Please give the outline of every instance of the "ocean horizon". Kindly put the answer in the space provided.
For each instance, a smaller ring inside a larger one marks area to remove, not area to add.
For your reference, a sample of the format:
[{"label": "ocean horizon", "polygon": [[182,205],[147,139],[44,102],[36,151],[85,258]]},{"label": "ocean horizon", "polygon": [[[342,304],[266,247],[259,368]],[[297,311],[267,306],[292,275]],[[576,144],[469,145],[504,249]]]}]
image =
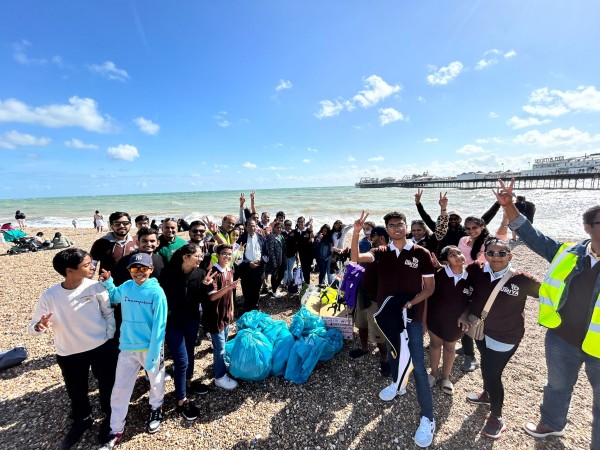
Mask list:
[{"label": "ocean horizon", "polygon": [[[235,190],[83,196],[5,199],[0,199],[0,223],[15,222],[14,216],[16,209],[25,212],[27,226],[37,229],[63,227],[72,227],[74,218],[79,228],[92,228],[94,210],[99,210],[107,220],[113,211],[127,211],[133,218],[141,213],[159,221],[167,217],[182,218],[189,222],[207,215],[218,223],[225,214],[238,215],[240,190]],[[405,213],[409,221],[419,218],[414,202],[415,189],[395,188],[360,189],[353,186],[262,189],[256,191],[256,209],[258,213],[268,211],[272,218],[282,209],[293,222],[298,216],[313,217],[317,226],[340,219],[346,224],[350,224],[360,215],[361,209],[369,212],[371,220],[379,224],[383,222],[382,217],[389,211],[397,210]],[[581,215],[586,209],[598,203],[596,191],[574,190],[540,190],[519,191],[535,204],[538,209],[533,223],[549,236],[580,238],[584,236]],[[469,190],[448,189],[449,209],[460,211],[463,219],[469,215],[481,216],[496,200],[490,189]],[[421,201],[428,213],[435,219],[439,211],[438,201],[440,190],[425,189]],[[495,231],[502,217],[501,210],[490,224],[490,230]],[[250,207],[250,189],[245,192],[246,206]]]}]

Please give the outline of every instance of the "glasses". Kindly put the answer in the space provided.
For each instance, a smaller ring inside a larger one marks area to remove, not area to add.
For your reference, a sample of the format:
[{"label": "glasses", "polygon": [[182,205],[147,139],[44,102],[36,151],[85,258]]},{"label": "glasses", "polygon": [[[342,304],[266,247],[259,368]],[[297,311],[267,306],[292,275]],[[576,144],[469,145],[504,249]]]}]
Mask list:
[{"label": "glasses", "polygon": [[206,232],[206,230],[202,229],[193,229],[189,231],[192,233],[202,234]]},{"label": "glasses", "polygon": [[150,267],[142,266],[140,267],[130,267],[129,270],[130,272],[135,274],[136,273],[140,272],[145,273],[149,272],[151,269]]},{"label": "glasses", "polygon": [[388,228],[393,229],[401,229],[406,227],[406,224],[404,223],[399,223],[395,224],[389,223],[387,226]]},{"label": "glasses", "polygon": [[496,251],[488,250],[484,253],[489,257],[493,257],[498,256],[502,258],[506,257],[510,252],[508,251],[503,250],[501,251]]},{"label": "glasses", "polygon": [[131,222],[129,221],[117,221],[112,223],[112,226],[118,227],[121,226],[130,226],[131,224]]}]

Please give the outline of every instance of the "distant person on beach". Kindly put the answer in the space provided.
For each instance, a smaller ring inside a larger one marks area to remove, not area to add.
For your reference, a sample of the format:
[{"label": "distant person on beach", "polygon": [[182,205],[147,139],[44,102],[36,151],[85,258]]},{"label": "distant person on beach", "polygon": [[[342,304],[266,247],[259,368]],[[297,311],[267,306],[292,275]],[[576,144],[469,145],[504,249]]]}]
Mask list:
[{"label": "distant person on beach", "polygon": [[96,209],[93,219],[94,227],[96,228],[97,232],[103,232],[104,230],[104,222],[103,215],[97,210]]},{"label": "distant person on beach", "polygon": [[112,281],[110,272],[102,270],[100,278],[109,293],[111,303],[121,304],[123,319],[120,329],[119,350],[114,385],[110,401],[111,407],[110,434],[101,449],[112,449],[120,440],[124,431],[126,418],[134,387],[140,368],[145,368],[150,384],[149,401],[151,408],[146,430],[151,434],[158,431],[163,419],[162,408],[165,392],[165,373],[163,347],[167,317],[167,303],[165,295],[156,278],[149,278],[153,269],[152,258],[147,254],[139,253],[133,256],[128,267],[132,278],[117,288]]},{"label": "distant person on beach", "polygon": [[[485,242],[485,263],[477,261],[467,267],[467,273],[473,287],[472,300],[458,320],[458,326],[465,331],[474,324],[469,319],[469,313],[478,319],[485,318],[484,337],[476,342],[481,358],[481,370],[483,381],[483,391],[468,394],[466,400],[470,403],[478,405],[490,404],[490,412],[481,431],[482,436],[497,440],[506,428],[502,415],[504,400],[504,387],[502,381],[502,375],[506,366],[518,348],[525,332],[523,313],[527,297],[537,298],[540,286],[540,282],[527,273],[515,271],[510,264],[512,256],[508,241],[492,237]],[[495,288],[499,289],[486,317],[482,315],[482,311],[492,296]]]},{"label": "distant person on beach", "polygon": [[321,227],[313,242],[315,257],[318,267],[319,273],[318,282],[320,286],[323,286],[331,284],[333,280],[331,273],[331,263],[333,251],[333,240],[331,228],[328,224],[321,225]]},{"label": "distant person on beach", "polygon": [[245,311],[251,311],[259,308],[260,289],[262,281],[265,264],[268,260],[268,251],[265,238],[261,235],[257,233],[257,223],[253,220],[249,220],[246,224],[246,231],[242,234],[237,242],[240,246],[244,245],[244,253],[242,261],[238,267],[242,290],[244,298],[244,305]]},{"label": "distant person on beach", "polygon": [[[428,447],[432,442],[435,430],[432,395],[425,363],[423,343],[423,322],[426,318],[425,311],[426,300],[435,290],[434,271],[430,252],[406,239],[407,229],[406,216],[398,212],[388,213],[384,218],[386,229],[391,241],[389,246],[378,248],[366,253],[359,253],[358,248],[359,234],[369,214],[362,211],[360,218],[355,221],[351,247],[351,260],[360,263],[375,263],[377,274],[377,302],[383,304],[384,300],[398,305],[400,309],[406,309],[411,320],[406,326],[409,339],[408,345],[414,368],[413,375],[415,382],[417,398],[420,409],[420,424],[414,436],[415,443],[420,447]],[[399,392],[397,382],[399,375],[399,354],[393,355],[390,349],[389,356],[393,382],[379,393],[379,397],[385,401],[391,401],[398,395],[405,394],[405,390]],[[402,323],[402,315],[397,319]]]},{"label": "distant person on beach", "polygon": [[533,226],[518,210],[513,202],[512,194],[514,183],[514,178],[508,186],[500,180],[496,197],[506,212],[511,230],[516,231],[521,240],[532,250],[549,261],[551,265],[541,286],[538,323],[548,328],[544,342],[548,379],[544,388],[540,420],[525,423],[524,428],[527,433],[537,438],[564,435],[569,407],[574,387],[583,364],[593,391],[592,408],[592,436],[590,448],[600,450],[600,263],[600,205],[592,206],[583,213],[583,228],[590,238],[575,244],[562,243],[545,235]]},{"label": "distant person on beach", "polygon": [[177,230],[178,232],[189,231],[190,227],[190,225],[185,219],[181,218],[177,220],[178,229]]},{"label": "distant person on beach", "polygon": [[297,237],[292,228],[292,221],[287,218],[284,222],[284,228],[282,233],[285,243],[285,251],[286,269],[283,283],[285,288],[288,289],[294,283],[294,268],[296,263],[298,250],[298,244]]},{"label": "distant person on beach", "polygon": [[52,248],[56,249],[60,249],[67,248],[73,245],[71,241],[65,236],[63,236],[60,232],[56,232],[52,240]]},{"label": "distant person on beach", "polygon": [[[515,203],[517,210],[529,220],[529,222],[533,224],[533,222],[536,210],[535,204],[531,202],[526,200],[525,196],[516,196],[517,201]],[[513,240],[517,238],[515,230],[514,232],[513,230],[512,235]]]},{"label": "distant person on beach", "polygon": [[164,258],[167,263],[170,260],[174,252],[181,247],[186,244],[185,240],[176,235],[178,224],[174,218],[166,218],[162,225],[162,234],[159,239],[159,247],[156,253]]},{"label": "distant person on beach", "polygon": [[278,290],[282,280],[284,278],[287,266],[287,258],[286,254],[285,241],[282,235],[283,227],[283,223],[277,221],[272,229],[272,233],[268,235],[267,240],[268,260],[265,271],[271,275],[271,293],[276,299],[283,297],[283,293]]},{"label": "distant person on beach", "polygon": [[90,251],[93,259],[100,263],[100,268],[108,271],[112,271],[117,263],[122,257],[131,254],[138,248],[129,233],[131,226],[131,219],[128,213],[124,212],[114,212],[109,217],[110,227],[111,231],[104,236],[94,242]]},{"label": "distant person on beach", "polygon": [[72,223],[74,227],[75,230],[77,227],[77,221],[78,220],[74,219],[73,218]]},{"label": "distant person on beach", "polygon": [[17,220],[19,227],[20,230],[24,230],[25,228],[25,222],[26,216],[22,211],[18,210],[17,210],[15,214],[15,219]]},{"label": "distant person on beach", "polygon": [[102,412],[106,415],[100,427],[99,439],[104,440],[108,436],[111,411],[110,398],[115,378],[115,371],[118,352],[117,343],[113,338],[116,327],[112,309],[110,305],[108,293],[101,283],[92,280],[94,269],[91,256],[83,249],[70,248],[59,252],[53,257],[53,267],[65,280],[46,290],[40,298],[28,328],[29,335],[39,336],[51,329],[57,354],[56,358],[62,374],[71,404],[71,417],[73,421],[67,434],[61,444],[61,449],[69,449],[77,443],[86,430],[93,426],[92,410],[88,394],[88,380],[90,368],[98,380],[99,398]]},{"label": "distant person on beach", "polygon": [[[331,231],[333,245],[332,252],[333,250],[332,259],[332,269],[336,274],[341,272],[343,267],[345,244],[345,238],[348,231],[352,229],[352,225],[344,225],[341,220],[336,220],[333,225]],[[345,256],[347,259],[347,252]]]},{"label": "distant person on beach", "polygon": [[298,246],[298,255],[303,276],[304,282],[310,284],[311,280],[310,276],[314,259],[314,250],[313,241],[314,243],[313,223],[312,218],[309,217],[308,223],[303,216],[297,218],[296,227],[293,232]]}]

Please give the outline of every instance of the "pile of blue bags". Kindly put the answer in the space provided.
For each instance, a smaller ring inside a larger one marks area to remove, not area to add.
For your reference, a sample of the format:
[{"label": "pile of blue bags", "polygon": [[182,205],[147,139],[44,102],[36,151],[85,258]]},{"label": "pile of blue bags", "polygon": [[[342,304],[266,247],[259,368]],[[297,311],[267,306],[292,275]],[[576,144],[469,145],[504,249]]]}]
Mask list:
[{"label": "pile of blue bags", "polygon": [[343,346],[343,335],[338,329],[326,329],[323,320],[303,307],[295,314],[289,327],[284,321],[274,319],[269,315],[256,310],[246,313],[237,320],[238,331],[235,338],[226,343],[226,356],[229,361],[229,372],[238,379],[252,381],[265,380],[269,375],[282,376],[295,383],[303,383],[308,380],[318,361],[329,361]]}]

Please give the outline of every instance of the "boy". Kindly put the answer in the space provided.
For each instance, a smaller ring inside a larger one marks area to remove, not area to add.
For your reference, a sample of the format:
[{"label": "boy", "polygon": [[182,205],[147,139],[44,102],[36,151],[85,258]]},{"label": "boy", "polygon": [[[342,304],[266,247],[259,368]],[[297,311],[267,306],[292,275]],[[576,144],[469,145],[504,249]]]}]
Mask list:
[{"label": "boy", "polygon": [[110,416],[110,397],[115,378],[115,371],[118,352],[116,342],[113,338],[116,326],[107,291],[99,282],[91,280],[94,272],[91,256],[86,251],[76,248],[68,248],[57,253],[53,259],[53,268],[65,278],[63,282],[55,285],[45,291],[40,298],[28,330],[31,336],[40,336],[52,327],[58,362],[71,403],[73,424],[61,444],[61,449],[68,449],[78,442],[83,434],[93,423],[88,395],[88,376],[90,368],[98,380],[101,409],[107,415],[100,428],[99,440],[105,440],[108,435]]},{"label": "boy", "polygon": [[149,433],[158,432],[162,419],[162,407],[165,390],[165,373],[162,349],[165,334],[167,310],[166,297],[156,278],[150,278],[153,268],[151,255],[139,252],[131,257],[128,269],[132,278],[118,287],[114,286],[110,272],[103,270],[100,278],[109,293],[111,303],[121,303],[122,313],[122,324],[120,330],[120,352],[117,363],[115,382],[110,401],[112,411],[110,425],[111,431],[108,440],[100,449],[105,450],[114,448],[121,438],[124,430],[126,417],[131,396],[140,367],[144,367],[148,375],[150,383],[150,395],[149,402],[152,408],[147,428]]}]

